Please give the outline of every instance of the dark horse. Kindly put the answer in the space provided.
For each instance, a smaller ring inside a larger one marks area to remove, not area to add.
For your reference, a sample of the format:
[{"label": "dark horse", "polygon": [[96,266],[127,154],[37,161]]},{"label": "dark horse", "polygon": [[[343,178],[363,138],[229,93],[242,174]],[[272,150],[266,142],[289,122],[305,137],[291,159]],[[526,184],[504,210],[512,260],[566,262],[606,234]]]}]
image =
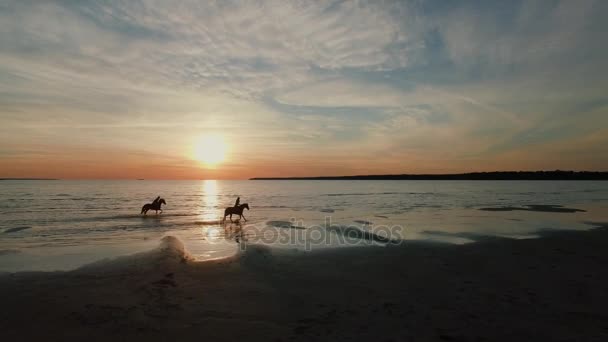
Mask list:
[{"label": "dark horse", "polygon": [[232,216],[233,214],[238,215],[246,221],[247,221],[244,215],[243,214],[243,210],[246,208],[248,211],[249,209],[248,203],[243,203],[245,204],[241,204],[234,207],[229,207],[225,209],[223,220],[221,220],[225,222],[226,218],[226,216],[230,215],[230,220],[232,223]]},{"label": "dark horse", "polygon": [[161,198],[157,201],[150,203],[146,204],[143,206],[140,214],[142,214],[146,215],[149,210],[155,210],[157,215],[159,210],[160,210],[162,215],[162,210],[161,205],[164,204],[166,205],[166,201],[162,198]]}]

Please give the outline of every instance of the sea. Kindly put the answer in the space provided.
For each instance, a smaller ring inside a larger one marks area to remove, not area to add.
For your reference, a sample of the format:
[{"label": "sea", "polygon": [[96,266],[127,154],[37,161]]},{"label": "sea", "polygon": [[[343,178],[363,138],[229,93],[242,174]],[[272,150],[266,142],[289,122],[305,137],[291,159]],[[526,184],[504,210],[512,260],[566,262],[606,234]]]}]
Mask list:
[{"label": "sea", "polygon": [[[184,245],[189,254],[200,261],[230,257],[255,245],[266,245],[270,250],[289,249],[304,253],[312,253],[323,248],[389,248],[397,244],[406,249],[408,243],[428,242],[442,244],[458,244],[477,243],[487,238],[522,239],[536,238],[556,230],[586,230],[608,221],[608,181],[475,181],[287,180],[225,180],[175,181],[143,180],[0,180],[0,272],[37,271],[68,271],[93,262],[147,251],[157,247],[162,238],[169,235],[177,237]],[[233,206],[237,197],[249,206],[241,220],[237,215],[223,221],[224,208]],[[139,214],[143,205],[153,201],[158,195],[166,200],[161,212],[150,211],[145,215]]]}]

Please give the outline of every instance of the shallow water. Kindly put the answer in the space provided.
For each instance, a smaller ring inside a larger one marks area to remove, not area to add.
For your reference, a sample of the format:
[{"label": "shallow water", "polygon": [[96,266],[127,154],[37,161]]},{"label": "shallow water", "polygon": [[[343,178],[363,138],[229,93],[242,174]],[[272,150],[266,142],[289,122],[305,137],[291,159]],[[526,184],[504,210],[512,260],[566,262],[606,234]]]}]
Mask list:
[{"label": "shallow water", "polygon": [[[189,252],[201,260],[229,256],[250,244],[268,244],[275,248],[310,249],[341,246],[383,244],[389,242],[423,239],[452,243],[467,243],[486,235],[513,238],[530,238],[545,229],[589,229],[592,222],[608,222],[608,182],[580,181],[342,181],[0,181],[0,271],[37,270],[68,270],[100,259],[139,252],[155,247],[164,235],[174,235],[184,242]],[[251,210],[244,213],[249,221],[238,224],[220,224],[224,207],[232,205],[237,196],[250,204]],[[146,216],[138,215],[142,205],[152,200],[159,194],[167,200],[163,215],[155,215],[153,211]],[[555,205],[587,211],[547,210],[546,205]]]}]

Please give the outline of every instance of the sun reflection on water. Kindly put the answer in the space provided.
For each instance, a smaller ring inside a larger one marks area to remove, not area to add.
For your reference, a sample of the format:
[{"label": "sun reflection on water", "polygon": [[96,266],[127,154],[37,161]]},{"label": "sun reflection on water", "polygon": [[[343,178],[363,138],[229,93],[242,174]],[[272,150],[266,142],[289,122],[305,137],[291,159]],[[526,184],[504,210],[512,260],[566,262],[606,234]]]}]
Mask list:
[{"label": "sun reflection on water", "polygon": [[203,237],[205,235],[210,243],[221,238],[222,230],[219,226],[220,214],[218,204],[218,182],[215,180],[205,180],[203,184],[202,201],[201,205],[202,209],[199,215],[199,221],[205,224],[210,224],[202,228]]},{"label": "sun reflection on water", "polygon": [[202,201],[203,209],[201,215],[201,219],[206,222],[209,221],[217,220],[220,218],[218,204],[218,186],[217,181],[213,180],[205,180],[203,184],[203,196]]}]

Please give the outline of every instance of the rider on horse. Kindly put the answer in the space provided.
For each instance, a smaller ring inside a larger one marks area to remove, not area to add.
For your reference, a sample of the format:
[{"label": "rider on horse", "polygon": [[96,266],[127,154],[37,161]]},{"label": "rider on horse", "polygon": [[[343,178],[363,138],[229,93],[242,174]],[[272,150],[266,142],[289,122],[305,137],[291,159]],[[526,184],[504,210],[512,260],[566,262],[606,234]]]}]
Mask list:
[{"label": "rider on horse", "polygon": [[225,222],[227,216],[230,215],[230,219],[232,223],[232,216],[233,214],[238,215],[246,221],[248,221],[247,220],[243,214],[243,209],[245,209],[249,210],[249,207],[247,203],[241,204],[240,203],[240,197],[238,197],[233,207],[229,207],[225,209],[224,214],[222,221]]},{"label": "rider on horse", "polygon": [[159,210],[162,214],[162,207],[161,209],[162,204],[166,204],[165,200],[159,196],[151,203],[146,204],[142,207],[141,214],[142,214],[146,215],[149,210],[155,210],[157,214]]}]

